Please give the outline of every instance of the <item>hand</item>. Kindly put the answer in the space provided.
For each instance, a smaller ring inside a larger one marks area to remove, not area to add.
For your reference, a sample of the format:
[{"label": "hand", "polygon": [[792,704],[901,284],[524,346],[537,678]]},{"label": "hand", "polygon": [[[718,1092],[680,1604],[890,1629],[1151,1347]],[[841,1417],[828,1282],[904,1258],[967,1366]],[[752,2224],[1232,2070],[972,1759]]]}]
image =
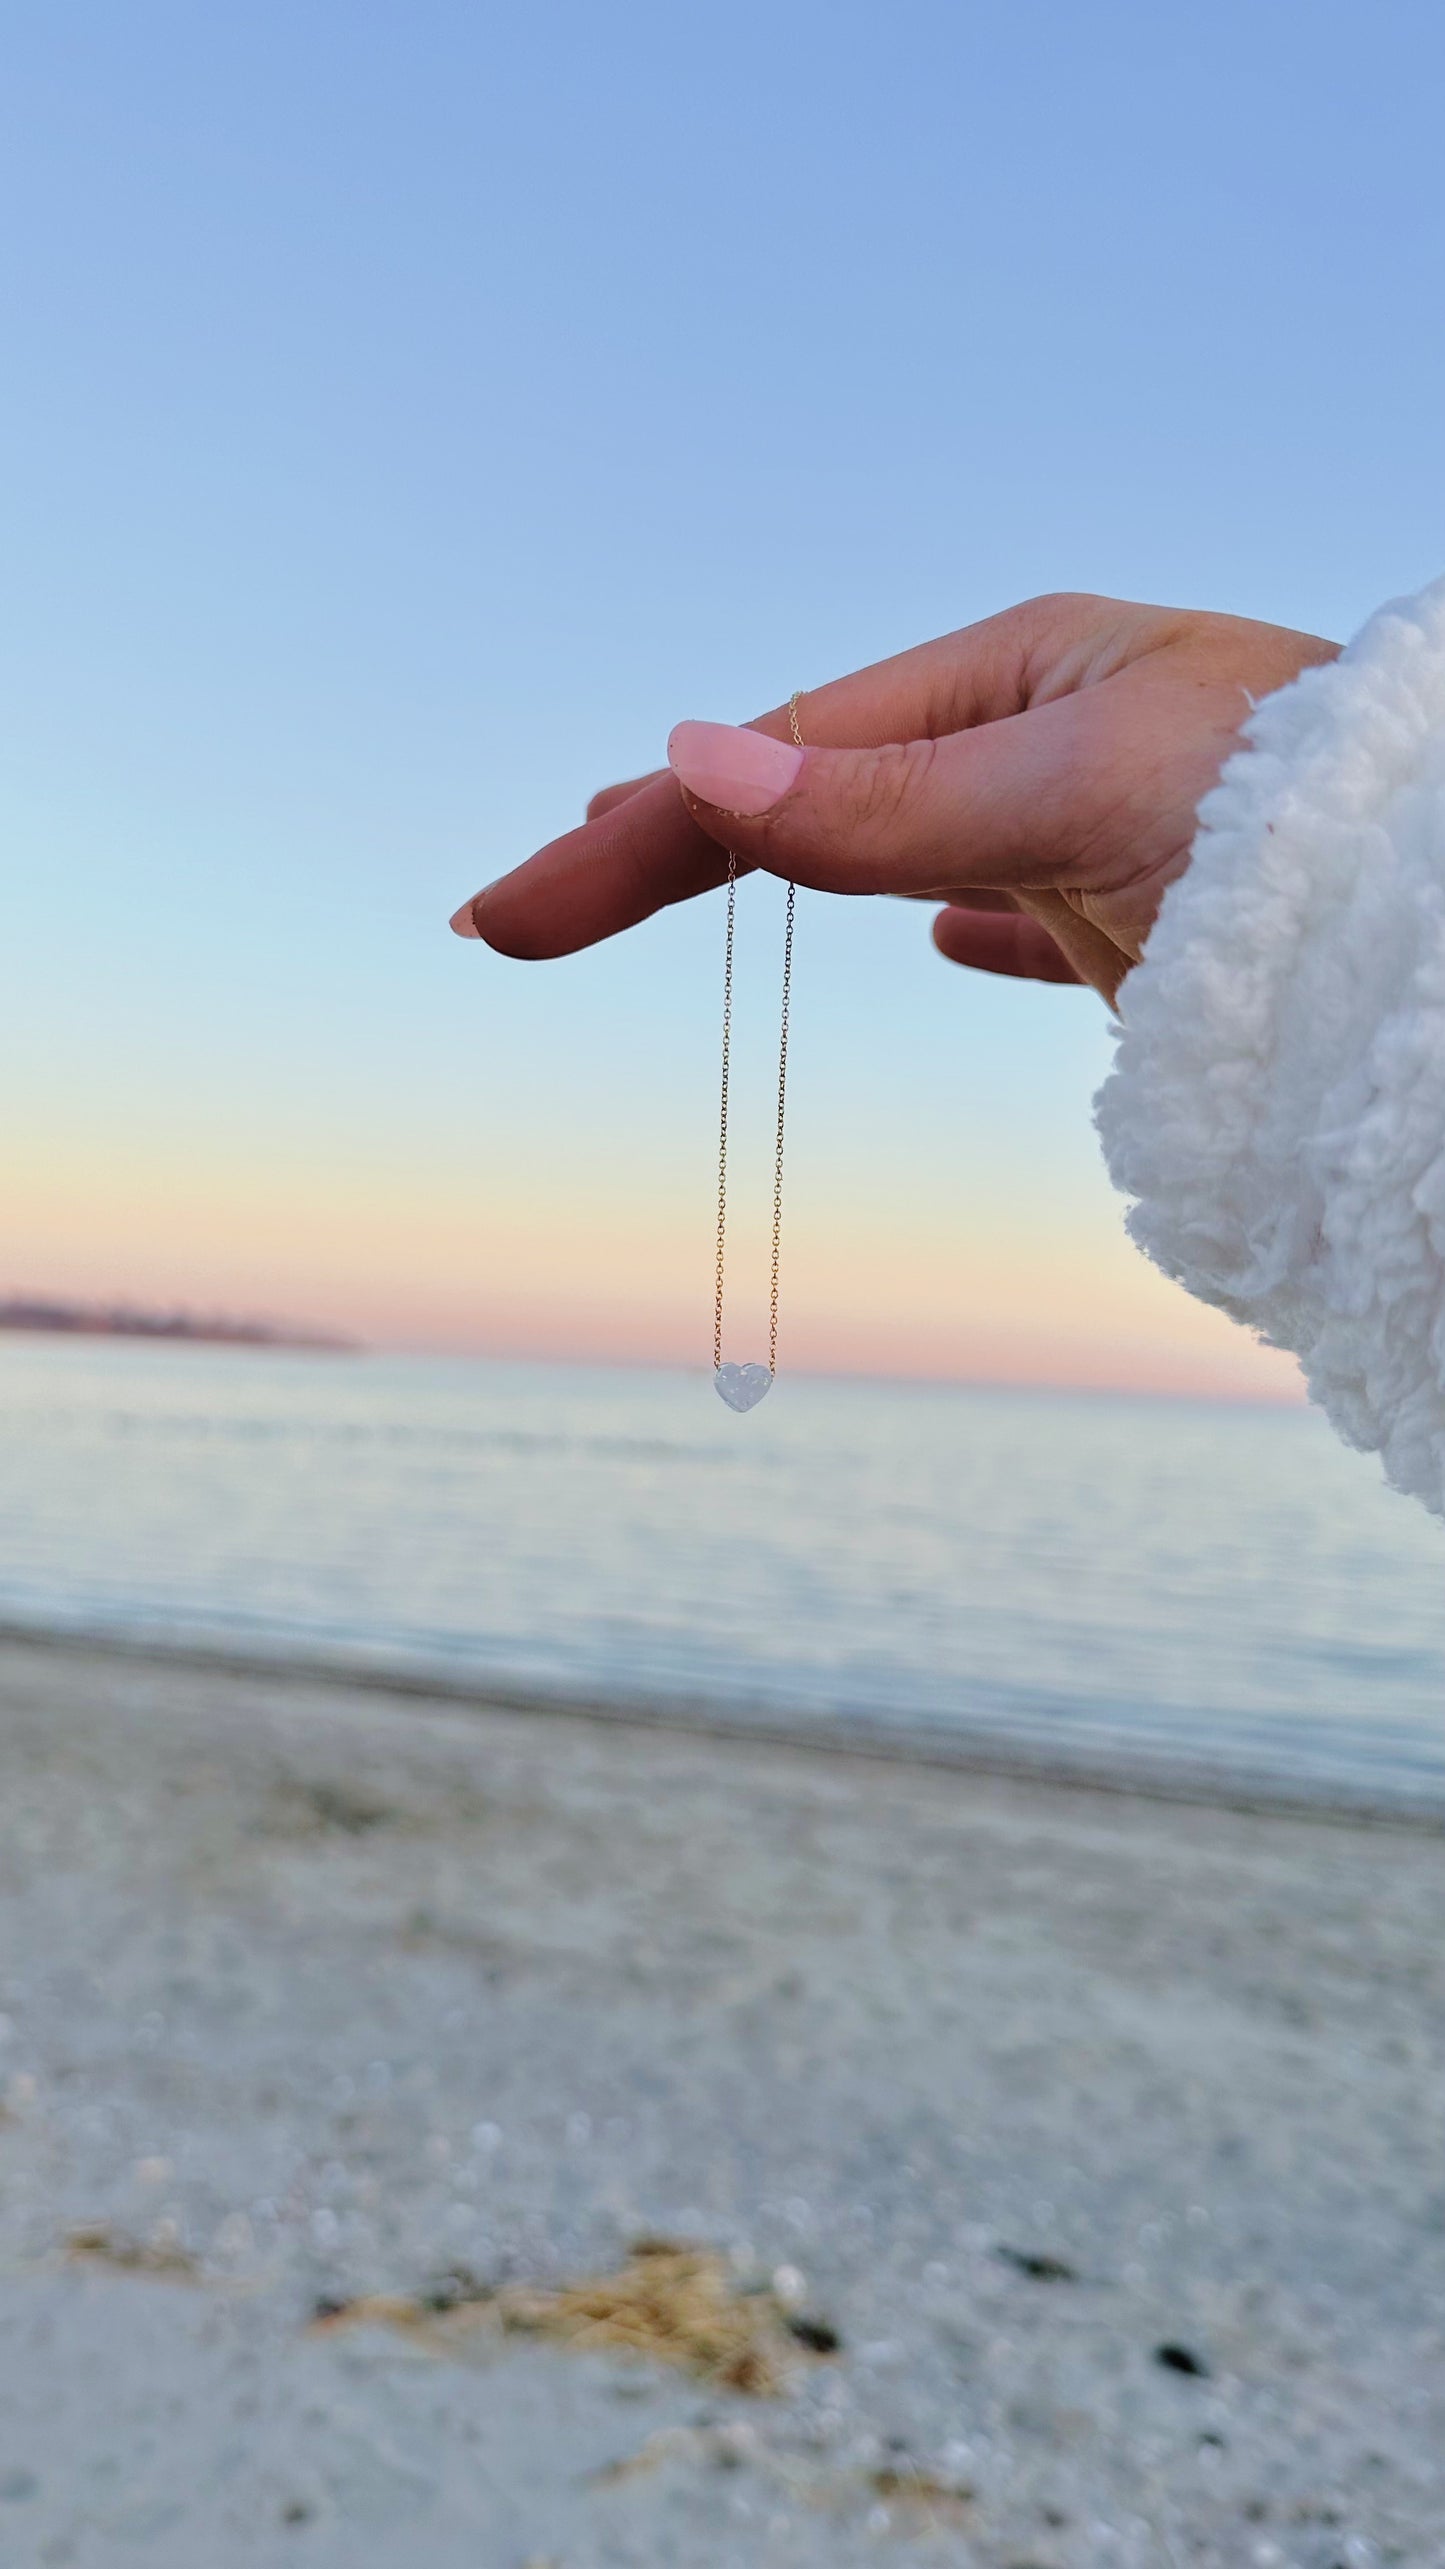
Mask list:
[{"label": "hand", "polygon": [[582,827],[553,842],[459,911],[452,925],[511,956],[538,959],[575,951],[724,881],[730,847],[744,872],[756,866],[814,889],[938,900],[934,942],[952,962],[1038,980],[1090,983],[1110,1001],[1143,948],[1165,887],[1187,864],[1199,801],[1215,780],[1253,703],[1339,650],[1333,642],[1256,622],[1069,594],[1040,598],[805,694],[798,707],[807,750],[793,747],[786,708],[744,728],[683,722],[669,742],[671,769],[599,793]]}]

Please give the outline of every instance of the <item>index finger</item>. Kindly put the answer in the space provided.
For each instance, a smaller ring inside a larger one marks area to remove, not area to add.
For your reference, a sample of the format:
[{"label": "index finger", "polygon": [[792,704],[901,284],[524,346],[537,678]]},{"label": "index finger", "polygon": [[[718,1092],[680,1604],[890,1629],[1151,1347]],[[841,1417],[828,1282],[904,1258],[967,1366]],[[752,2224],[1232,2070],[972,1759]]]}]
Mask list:
[{"label": "index finger", "polygon": [[[695,824],[669,771],[597,797],[584,824],[553,841],[463,906],[452,922],[460,934],[480,937],[498,952],[528,961],[563,956],[638,924],[659,909],[715,888],[727,878],[727,852]],[[945,734],[1021,710],[1028,697],[1030,658],[1046,623],[1056,633],[1062,601],[1036,601],[900,654],[800,695],[800,724],[809,747],[864,748]],[[781,705],[748,726],[780,739],[790,738],[789,708]],[[1080,614],[1094,602],[1078,600]]]},{"label": "index finger", "polygon": [[522,960],[550,959],[571,953],[640,923],[660,909],[711,889],[728,879],[728,853],[699,829],[687,811],[674,777],[665,772],[598,816],[547,845],[518,868],[481,892],[452,922],[460,934],[478,936],[499,953]]}]

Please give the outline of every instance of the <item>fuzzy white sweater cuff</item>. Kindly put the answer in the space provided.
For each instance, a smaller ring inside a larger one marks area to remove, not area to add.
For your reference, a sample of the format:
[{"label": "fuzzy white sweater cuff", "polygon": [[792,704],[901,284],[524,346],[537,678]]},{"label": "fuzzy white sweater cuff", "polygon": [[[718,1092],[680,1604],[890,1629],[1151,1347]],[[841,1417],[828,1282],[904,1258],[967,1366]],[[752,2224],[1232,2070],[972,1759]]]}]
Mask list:
[{"label": "fuzzy white sweater cuff", "polygon": [[1310,671],[1258,706],[1200,814],[1190,867],[1167,893],[1142,962],[1122,986],[1116,1065],[1096,1101],[1101,1140],[1114,1182],[1135,1200],[1127,1220],[1135,1242],[1171,1276],[1301,1359],[1310,1391],[1347,1442],[1380,1452],[1390,1481],[1445,1515],[1445,581],[1379,611],[1337,663]]}]

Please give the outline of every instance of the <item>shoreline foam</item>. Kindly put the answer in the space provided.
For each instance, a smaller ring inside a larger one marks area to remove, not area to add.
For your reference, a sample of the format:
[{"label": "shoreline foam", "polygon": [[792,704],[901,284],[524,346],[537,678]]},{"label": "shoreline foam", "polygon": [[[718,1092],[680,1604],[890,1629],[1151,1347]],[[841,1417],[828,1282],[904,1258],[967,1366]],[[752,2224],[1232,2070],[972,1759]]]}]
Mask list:
[{"label": "shoreline foam", "polygon": [[1119,1732],[1107,1744],[1061,1741],[1055,1728],[1038,1736],[959,1718],[946,1725],[866,1718],[848,1710],[833,1716],[779,1712],[695,1696],[650,1694],[644,1690],[578,1693],[459,1673],[422,1661],[305,1651],[278,1639],[274,1649],[242,1648],[227,1636],[209,1644],[159,1629],[128,1631],[97,1622],[63,1626],[0,1618],[0,1644],[102,1655],[226,1676],[267,1678],[470,1710],[577,1720],[740,1742],[1102,1794],[1351,1824],[1445,1831],[1445,1789],[1433,1778],[1391,1787],[1264,1764],[1209,1763],[1190,1751],[1156,1755]]}]

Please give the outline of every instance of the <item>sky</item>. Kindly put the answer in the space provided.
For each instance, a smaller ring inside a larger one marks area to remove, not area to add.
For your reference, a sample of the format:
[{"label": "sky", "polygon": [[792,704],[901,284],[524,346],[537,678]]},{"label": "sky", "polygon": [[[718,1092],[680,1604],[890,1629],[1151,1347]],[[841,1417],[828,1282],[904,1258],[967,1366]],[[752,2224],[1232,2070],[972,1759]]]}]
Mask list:
[{"label": "sky", "polygon": [[[675,7],[249,0],[241,6],[51,4],[6,11],[0,127],[0,867],[8,916],[0,1029],[0,1287],[139,1298],[342,1327],[385,1345],[708,1361],[722,911],[705,901],[565,963],[520,966],[447,934],[455,905],[574,819],[599,783],[654,766],[680,716],[737,720],[848,668],[1054,587],[1225,609],[1344,637],[1379,602],[1445,569],[1445,203],[1438,177],[1445,20],[1435,0],[1213,0],[1209,9],[1148,5]],[[963,976],[933,956],[919,908],[802,896],[795,972],[783,1364],[1289,1397],[1293,1370],[1151,1273],[1127,1244],[1089,1120],[1111,1039],[1094,997]],[[741,891],[731,1354],[758,1353],[779,929],[777,886]]]}]

